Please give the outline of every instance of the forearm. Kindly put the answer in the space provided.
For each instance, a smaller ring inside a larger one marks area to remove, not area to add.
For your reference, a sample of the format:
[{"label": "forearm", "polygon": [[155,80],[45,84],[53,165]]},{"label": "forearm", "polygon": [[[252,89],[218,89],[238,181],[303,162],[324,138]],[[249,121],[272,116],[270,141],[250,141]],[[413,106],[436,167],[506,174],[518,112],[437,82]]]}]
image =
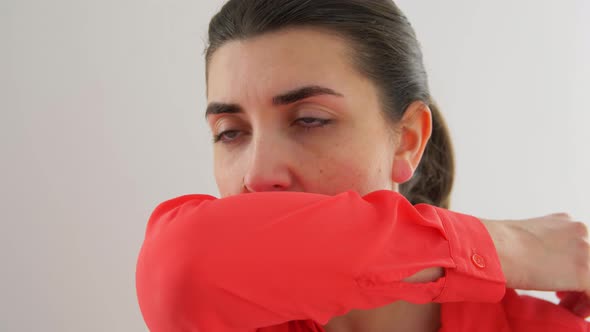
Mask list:
[{"label": "forearm", "polygon": [[403,282],[414,283],[422,283],[433,282],[437,280],[445,275],[445,269],[440,267],[434,267],[432,268],[425,269],[417,273],[410,277],[403,279]]},{"label": "forearm", "polygon": [[[482,226],[472,217],[464,216],[425,205],[414,207],[398,193],[383,191],[361,197],[351,192],[332,197],[305,193],[257,193],[219,199],[197,196],[165,203],[154,211],[149,222],[137,269],[138,296],[144,317],[153,331],[168,331],[178,327],[179,322],[222,331],[221,321],[231,326],[262,327],[285,321],[306,318],[321,322],[351,309],[377,307],[401,300],[419,303],[467,300],[476,301],[496,301],[503,290],[503,277],[497,273],[495,251]],[[482,255],[487,255],[488,263],[487,270],[475,268],[470,260],[472,248],[479,248]]]}]

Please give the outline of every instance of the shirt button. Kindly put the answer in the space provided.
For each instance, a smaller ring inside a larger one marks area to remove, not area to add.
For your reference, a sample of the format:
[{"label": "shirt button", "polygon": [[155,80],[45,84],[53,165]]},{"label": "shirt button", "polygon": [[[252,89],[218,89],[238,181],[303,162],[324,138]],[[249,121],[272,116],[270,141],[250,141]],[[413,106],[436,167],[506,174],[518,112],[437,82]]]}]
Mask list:
[{"label": "shirt button", "polygon": [[473,254],[472,258],[472,262],[479,268],[483,268],[482,269],[486,267],[486,263],[484,258],[481,255],[477,254]]}]

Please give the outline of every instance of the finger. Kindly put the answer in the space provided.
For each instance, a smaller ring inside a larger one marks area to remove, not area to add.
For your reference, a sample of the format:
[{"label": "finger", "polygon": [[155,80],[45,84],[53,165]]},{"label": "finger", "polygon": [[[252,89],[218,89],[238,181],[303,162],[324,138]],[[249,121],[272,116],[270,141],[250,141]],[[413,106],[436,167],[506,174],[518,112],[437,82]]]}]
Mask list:
[{"label": "finger", "polygon": [[556,215],[562,218],[570,220],[572,219],[572,215],[568,213],[564,212],[560,213],[557,213]]}]

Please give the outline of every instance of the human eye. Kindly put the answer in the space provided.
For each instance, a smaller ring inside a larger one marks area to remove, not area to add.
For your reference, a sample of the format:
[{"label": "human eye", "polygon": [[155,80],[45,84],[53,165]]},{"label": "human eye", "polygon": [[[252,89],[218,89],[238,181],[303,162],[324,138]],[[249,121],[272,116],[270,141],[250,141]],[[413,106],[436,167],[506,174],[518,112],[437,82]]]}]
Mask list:
[{"label": "human eye", "polygon": [[306,129],[310,129],[322,127],[332,122],[332,120],[330,119],[325,119],[310,117],[301,117],[303,118],[298,118],[295,122],[299,124],[301,126]]},{"label": "human eye", "polygon": [[228,144],[234,141],[238,138],[241,131],[237,130],[226,130],[219,134],[214,136],[213,141],[213,143],[217,143],[220,142],[226,144]]}]

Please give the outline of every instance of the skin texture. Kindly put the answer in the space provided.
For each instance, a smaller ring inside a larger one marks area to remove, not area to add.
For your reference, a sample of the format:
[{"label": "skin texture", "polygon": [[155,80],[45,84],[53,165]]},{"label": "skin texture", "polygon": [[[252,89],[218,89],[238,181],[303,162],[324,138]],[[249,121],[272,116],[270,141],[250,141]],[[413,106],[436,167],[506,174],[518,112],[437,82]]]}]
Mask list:
[{"label": "skin texture", "polygon": [[[347,41],[333,34],[318,30],[298,28],[227,43],[214,53],[208,66],[207,95],[209,105],[207,119],[213,137],[222,139],[214,144],[214,161],[215,177],[221,198],[242,193],[278,190],[317,193],[332,195],[351,189],[363,195],[378,190],[398,190],[398,185],[410,179],[420,160],[431,133],[431,112],[421,101],[411,104],[401,121],[394,123],[385,119],[375,85],[352,66],[351,50]],[[366,310],[355,310],[331,320],[326,327],[326,331],[434,331],[438,328],[440,312],[439,304],[416,305],[401,301],[381,308]],[[328,88],[339,95],[321,94],[291,103],[273,104],[275,97],[308,86]],[[217,114],[220,109],[234,112]]]}]

